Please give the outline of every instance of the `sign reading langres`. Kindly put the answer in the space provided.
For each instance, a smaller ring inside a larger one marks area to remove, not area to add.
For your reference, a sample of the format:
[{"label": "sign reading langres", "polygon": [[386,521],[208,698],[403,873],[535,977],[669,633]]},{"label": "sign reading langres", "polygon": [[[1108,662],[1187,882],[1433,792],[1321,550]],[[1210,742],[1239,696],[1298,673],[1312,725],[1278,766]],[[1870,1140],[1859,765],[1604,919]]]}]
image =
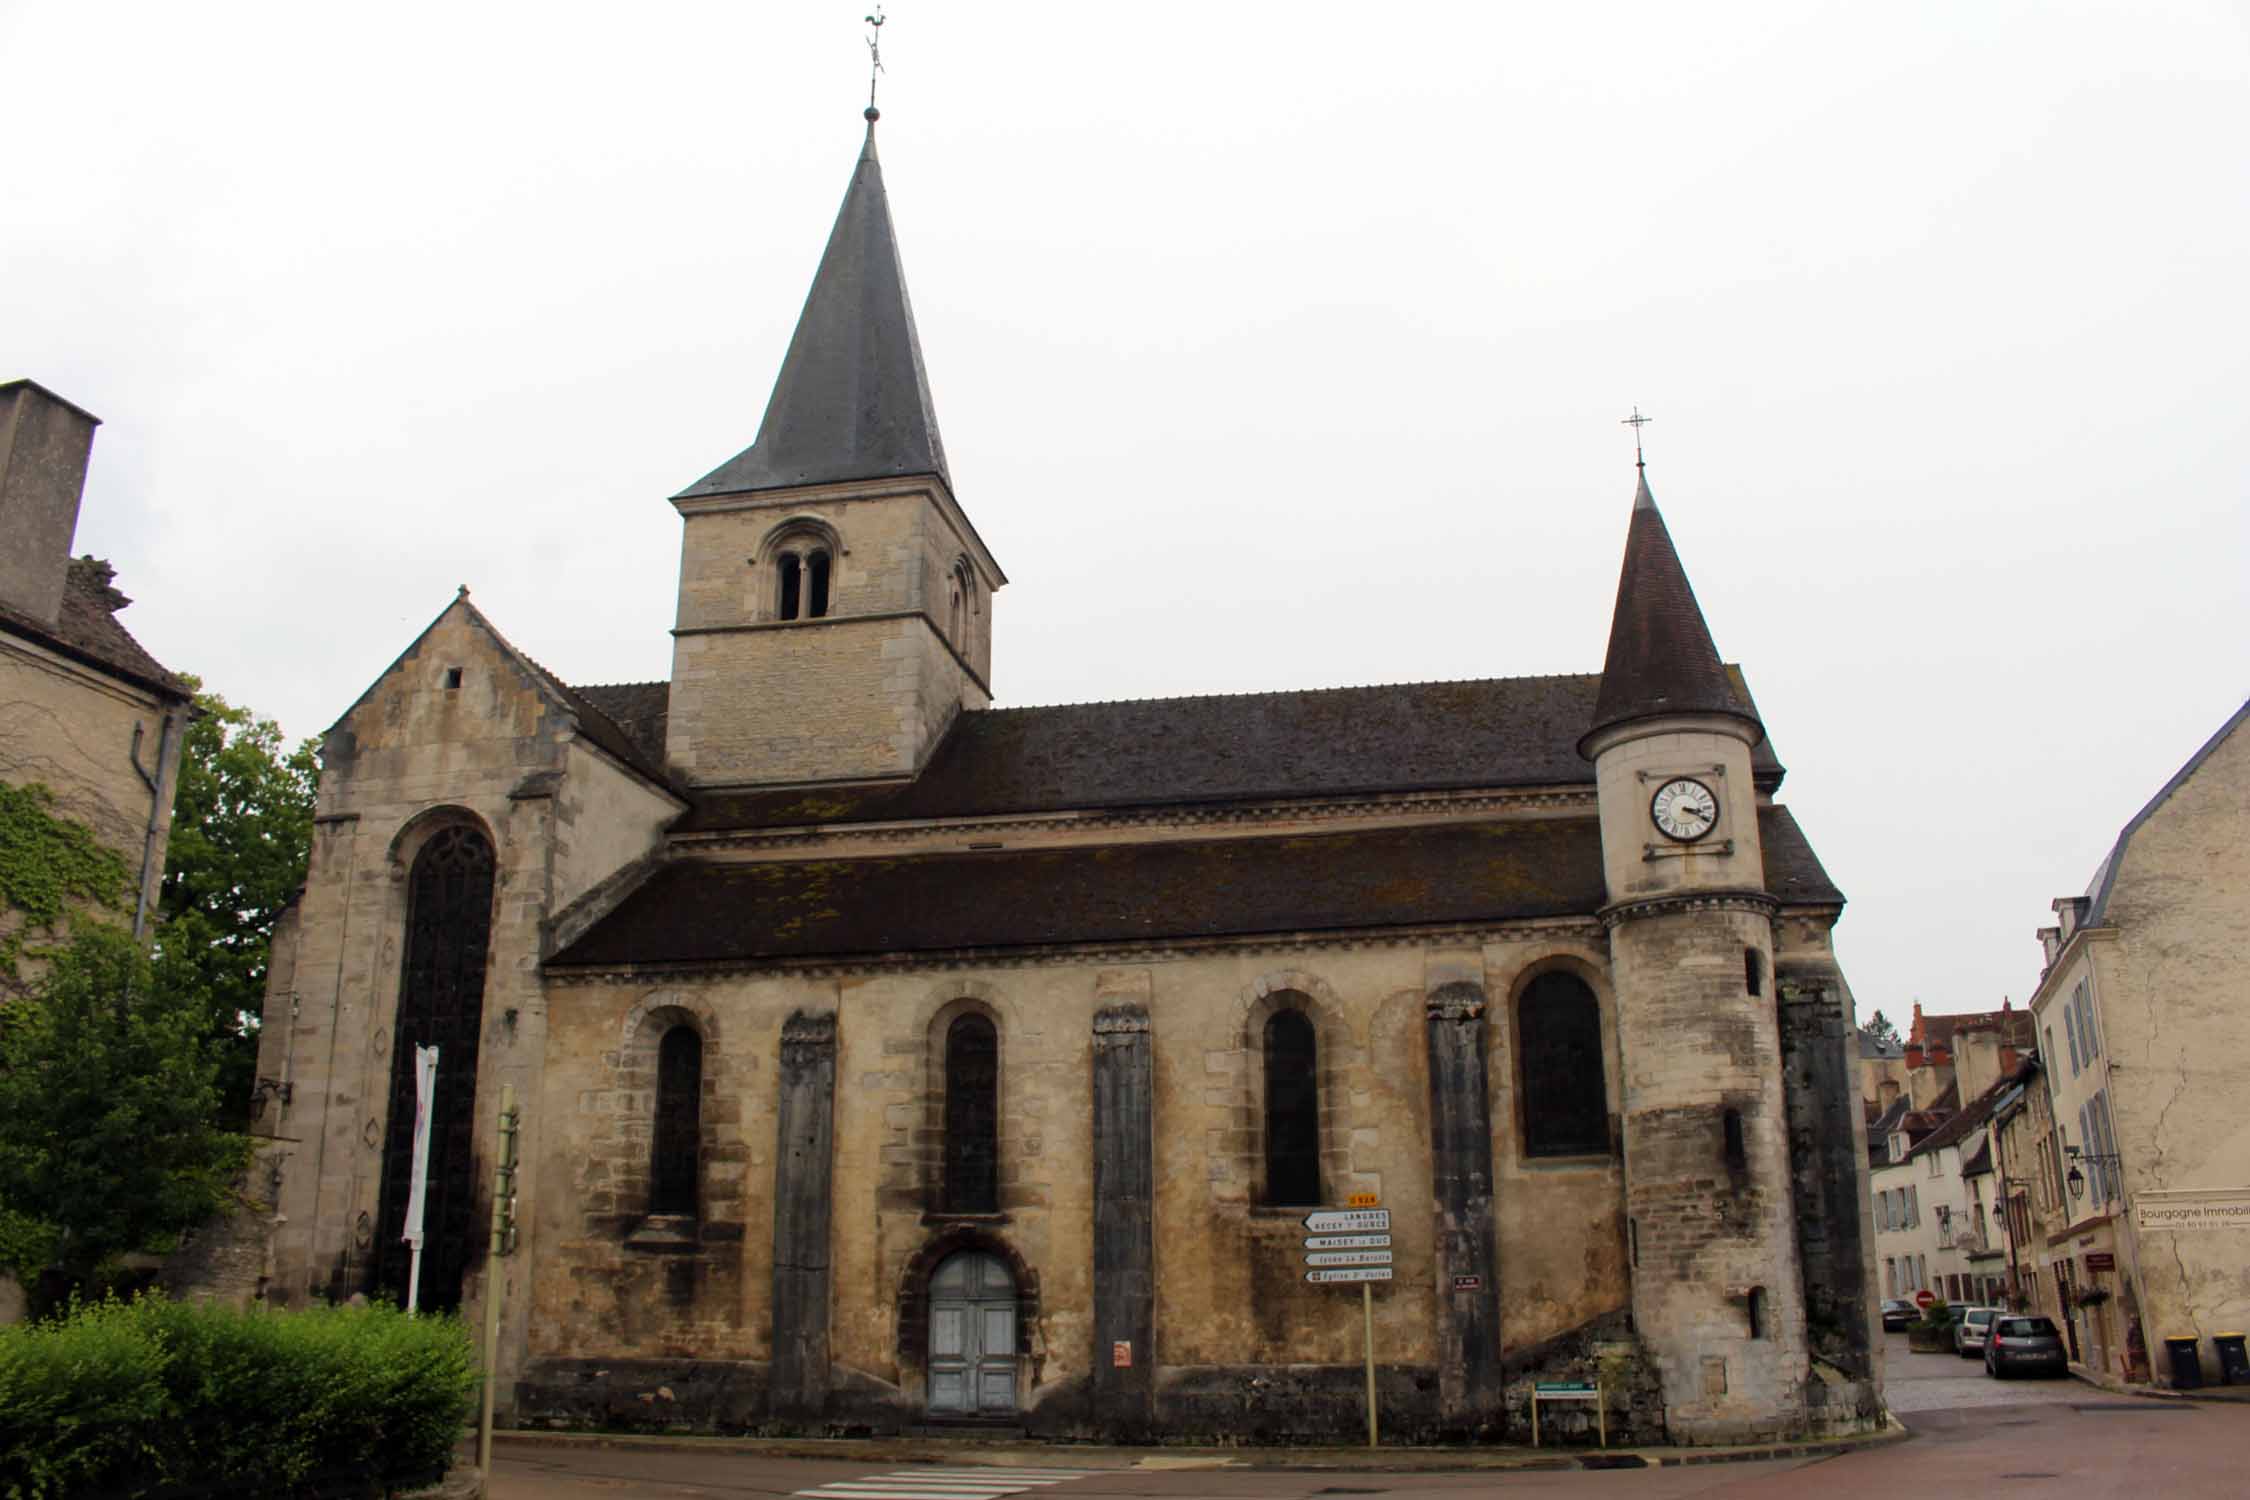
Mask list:
[{"label": "sign reading langres", "polygon": [[2250,1229],[2250,1190],[2192,1190],[2143,1192],[2134,1197],[2136,1227],[2142,1230]]}]

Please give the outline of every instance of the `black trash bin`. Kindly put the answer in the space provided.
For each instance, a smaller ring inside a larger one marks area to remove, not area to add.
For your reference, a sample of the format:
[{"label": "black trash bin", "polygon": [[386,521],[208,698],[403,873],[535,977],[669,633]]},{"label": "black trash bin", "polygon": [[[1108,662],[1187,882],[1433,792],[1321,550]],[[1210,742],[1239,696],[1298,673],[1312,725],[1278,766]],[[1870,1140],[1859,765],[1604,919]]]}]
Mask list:
[{"label": "black trash bin", "polygon": [[2223,1382],[2229,1385],[2250,1384],[2250,1352],[2246,1352],[2246,1334],[2242,1332],[2221,1332],[2213,1335]]},{"label": "black trash bin", "polygon": [[2199,1389],[2203,1383],[2199,1359],[2197,1337],[2167,1337],[2164,1341],[2170,1362],[2173,1388],[2182,1390]]}]

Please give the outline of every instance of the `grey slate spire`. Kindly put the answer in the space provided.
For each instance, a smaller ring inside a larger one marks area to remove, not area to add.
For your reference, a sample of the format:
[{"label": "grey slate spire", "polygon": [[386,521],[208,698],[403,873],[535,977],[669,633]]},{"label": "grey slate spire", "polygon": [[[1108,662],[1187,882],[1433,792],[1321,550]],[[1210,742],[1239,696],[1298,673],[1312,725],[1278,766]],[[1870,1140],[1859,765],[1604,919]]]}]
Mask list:
[{"label": "grey slate spire", "polygon": [[929,474],[950,482],[877,156],[871,108],[867,137],[753,445],[680,493],[685,498],[823,483]]},{"label": "grey slate spire", "polygon": [[1755,716],[1736,695],[1649,486],[1642,467],[1632,509],[1605,665],[1592,720],[1580,750],[1598,731],[1631,720],[1672,715],[1714,713],[1743,719],[1764,734]]}]

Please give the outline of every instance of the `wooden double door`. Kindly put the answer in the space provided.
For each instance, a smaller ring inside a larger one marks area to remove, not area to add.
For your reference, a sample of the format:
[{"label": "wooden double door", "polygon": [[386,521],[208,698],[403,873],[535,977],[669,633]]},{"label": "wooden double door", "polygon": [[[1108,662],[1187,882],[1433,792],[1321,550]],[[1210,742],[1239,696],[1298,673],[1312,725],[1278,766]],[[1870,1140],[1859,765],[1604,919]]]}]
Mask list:
[{"label": "wooden double door", "polygon": [[963,1251],[944,1260],[931,1275],[928,1374],[929,1413],[934,1416],[992,1417],[1013,1415],[1017,1409],[1018,1295],[1012,1276],[1001,1259],[983,1252]]}]

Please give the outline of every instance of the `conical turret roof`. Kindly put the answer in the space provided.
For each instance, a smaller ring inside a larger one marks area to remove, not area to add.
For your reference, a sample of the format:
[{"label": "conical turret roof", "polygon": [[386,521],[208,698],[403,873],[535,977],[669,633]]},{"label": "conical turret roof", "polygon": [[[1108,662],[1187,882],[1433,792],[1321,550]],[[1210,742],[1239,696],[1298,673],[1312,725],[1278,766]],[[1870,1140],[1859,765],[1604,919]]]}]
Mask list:
[{"label": "conical turret roof", "polygon": [[866,140],[753,445],[680,493],[680,498],[931,473],[951,485],[885,192],[871,118]]},{"label": "conical turret roof", "polygon": [[1687,714],[1722,714],[1748,722],[1763,739],[1763,727],[1734,691],[1649,485],[1643,468],[1633,504],[1605,664],[1592,722],[1580,744],[1581,754],[1592,737],[1607,728],[1636,719]]}]

